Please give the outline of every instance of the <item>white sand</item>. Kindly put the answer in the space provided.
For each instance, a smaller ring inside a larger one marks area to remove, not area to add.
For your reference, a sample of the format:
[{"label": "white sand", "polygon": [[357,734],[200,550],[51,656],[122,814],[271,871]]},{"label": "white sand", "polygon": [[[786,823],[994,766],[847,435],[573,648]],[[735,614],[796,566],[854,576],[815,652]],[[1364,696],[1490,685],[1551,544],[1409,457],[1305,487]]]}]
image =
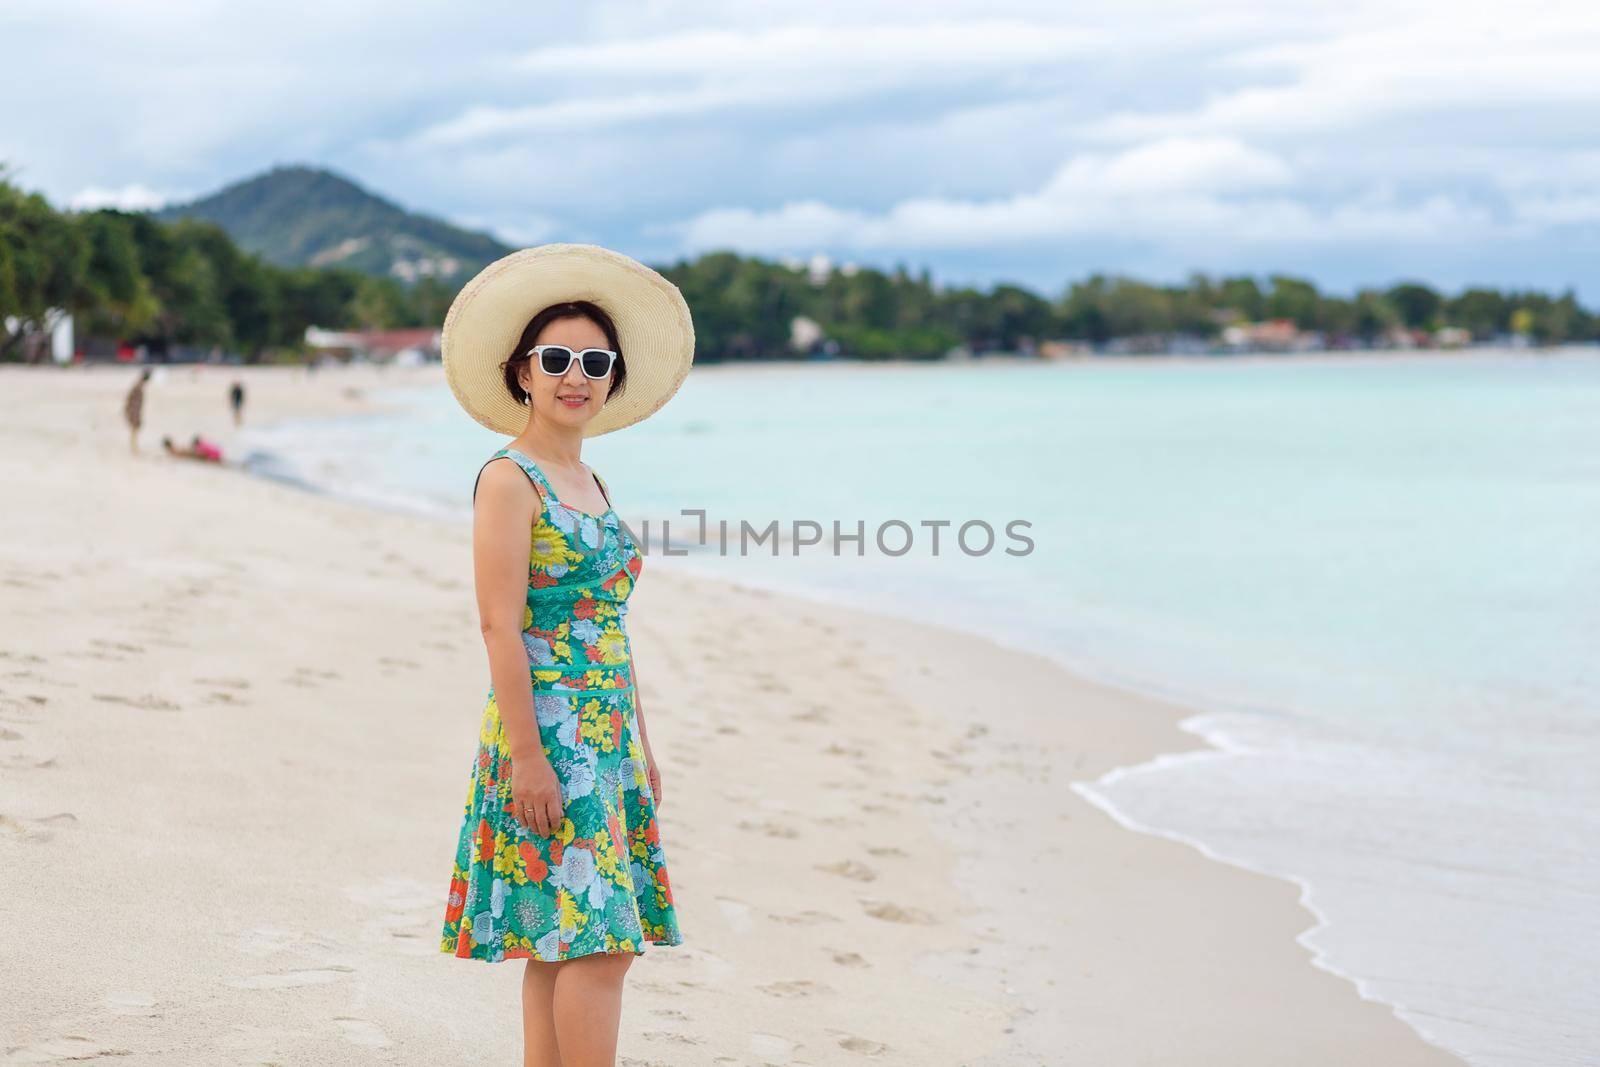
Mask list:
[{"label": "white sand", "polygon": [[[148,391],[143,455],[130,456],[119,408],[135,371],[0,367],[0,604],[0,1064],[116,1056],[117,1064],[519,1063],[521,962],[482,964],[439,952],[444,901],[488,676],[473,603],[468,528],[382,513],[160,453],[159,435],[233,437],[224,399],[234,368],[174,369]],[[1291,885],[1217,864],[1184,845],[1126,831],[1071,792],[1070,782],[1197,743],[1175,728],[1183,710],[1086,683],[1043,661],[967,636],[676,574],[647,558],[630,616],[648,727],[663,773],[662,837],[686,945],[648,947],[627,978],[620,1062],[635,1064],[1440,1064],[1456,1062],[1312,961],[1294,937],[1312,923]],[[370,385],[438,381],[438,370],[250,370],[249,419],[358,410]]]}]

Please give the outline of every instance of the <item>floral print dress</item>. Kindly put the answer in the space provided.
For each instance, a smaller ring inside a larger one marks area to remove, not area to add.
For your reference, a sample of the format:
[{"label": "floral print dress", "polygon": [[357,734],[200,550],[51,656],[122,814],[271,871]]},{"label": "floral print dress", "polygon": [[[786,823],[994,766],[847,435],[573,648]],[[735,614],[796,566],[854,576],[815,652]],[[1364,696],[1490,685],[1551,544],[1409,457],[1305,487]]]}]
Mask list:
[{"label": "floral print dress", "polygon": [[627,599],[642,568],[642,556],[613,509],[598,517],[562,505],[544,474],[528,456],[505,447],[492,455],[514,459],[542,491],[543,507],[532,528],[531,555],[522,637],[530,665],[533,708],[543,749],[562,785],[564,812],[560,827],[548,837],[529,830],[511,814],[511,757],[491,684],[481,724],[447,900],[441,952],[491,962],[521,958],[554,961],[600,952],[644,954],[644,943],[682,944],[644,754],[640,747],[630,646],[625,627]]}]

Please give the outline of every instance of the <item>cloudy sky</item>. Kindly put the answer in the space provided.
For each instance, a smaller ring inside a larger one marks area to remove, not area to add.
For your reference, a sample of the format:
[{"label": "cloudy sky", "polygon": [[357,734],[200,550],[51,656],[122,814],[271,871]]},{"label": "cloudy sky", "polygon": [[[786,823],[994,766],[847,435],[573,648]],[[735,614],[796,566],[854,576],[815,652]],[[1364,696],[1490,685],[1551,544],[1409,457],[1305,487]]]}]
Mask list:
[{"label": "cloudy sky", "polygon": [[1016,281],[1048,293],[1097,269],[1177,281],[1192,270],[1300,273],[1335,291],[1417,277],[1452,291],[1471,283],[1577,290],[1590,303],[1600,295],[1600,4],[1585,0],[1526,5],[1443,2],[1150,3],[875,2],[529,4],[392,0],[279,0],[267,5],[171,0],[7,0],[1,5],[0,160],[58,205],[146,205],[195,197],[281,162],[326,165],[399,202],[525,245],[563,239],[603,243],[656,263],[713,248],[925,267],[948,282]]}]

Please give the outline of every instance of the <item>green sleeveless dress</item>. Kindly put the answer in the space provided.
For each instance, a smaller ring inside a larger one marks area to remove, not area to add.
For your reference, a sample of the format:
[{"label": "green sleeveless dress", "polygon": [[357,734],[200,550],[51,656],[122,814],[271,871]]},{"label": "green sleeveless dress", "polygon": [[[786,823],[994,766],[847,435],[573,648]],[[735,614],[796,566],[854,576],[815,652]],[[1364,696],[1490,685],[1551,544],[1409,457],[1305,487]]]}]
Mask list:
[{"label": "green sleeveless dress", "polygon": [[551,837],[532,832],[511,815],[511,759],[492,685],[483,714],[447,900],[441,952],[492,962],[523,957],[550,962],[598,952],[644,954],[644,943],[682,944],[638,727],[630,645],[625,628],[627,599],[642,568],[641,551],[622,527],[613,507],[598,517],[564,506],[533,459],[505,447],[489,457],[514,459],[542,491],[543,507],[531,530],[531,556],[522,637],[528,655],[534,712],[543,749],[563,786],[563,822]]}]

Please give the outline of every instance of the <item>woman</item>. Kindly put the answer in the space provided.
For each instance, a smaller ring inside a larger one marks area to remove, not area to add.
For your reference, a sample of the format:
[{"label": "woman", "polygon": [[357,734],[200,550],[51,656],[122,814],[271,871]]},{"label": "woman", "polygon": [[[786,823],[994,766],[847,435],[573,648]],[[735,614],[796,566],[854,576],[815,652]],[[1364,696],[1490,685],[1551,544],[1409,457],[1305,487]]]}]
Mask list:
[{"label": "woman", "polygon": [[527,959],[522,986],[525,1065],[613,1064],[625,972],[646,944],[682,944],[657,818],[662,798],[661,777],[647,736],[625,622],[628,597],[642,568],[642,552],[622,527],[603,480],[580,459],[583,439],[636,423],[664,405],[685,378],[693,358],[693,326],[681,293],[661,276],[619,253],[587,245],[549,245],[517,252],[485,268],[455,299],[445,321],[441,349],[448,382],[463,407],[481,424],[514,437],[481,467],[474,491],[473,571],[491,677],[446,906],[442,951],[470,960]]}]

